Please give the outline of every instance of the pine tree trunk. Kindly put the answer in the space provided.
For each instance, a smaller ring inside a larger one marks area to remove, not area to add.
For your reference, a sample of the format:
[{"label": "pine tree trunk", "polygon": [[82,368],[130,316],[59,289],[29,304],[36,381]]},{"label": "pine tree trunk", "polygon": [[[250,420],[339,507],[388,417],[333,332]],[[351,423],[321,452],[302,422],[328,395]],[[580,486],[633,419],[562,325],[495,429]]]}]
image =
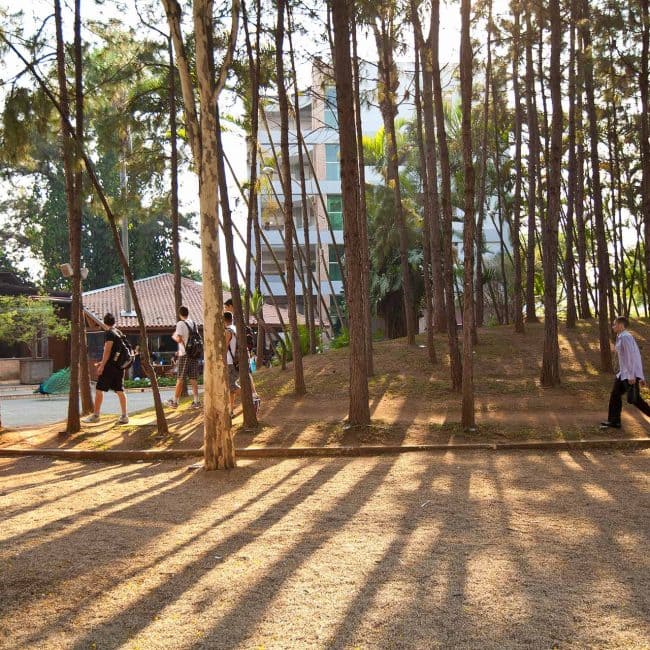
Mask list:
[{"label": "pine tree trunk", "polygon": [[549,8],[551,27],[550,84],[552,106],[552,118],[550,138],[550,151],[548,187],[548,205],[543,233],[544,311],[544,347],[541,374],[541,385],[547,387],[557,386],[560,382],[559,367],[558,320],[557,309],[557,276],[558,234],[560,211],[560,197],[562,166],[562,132],[563,122],[560,56],[562,45],[562,24],[559,0],[549,0]]},{"label": "pine tree trunk", "polygon": [[79,333],[81,280],[80,275],[80,249],[81,227],[80,214],[76,211],[75,188],[75,150],[72,133],[69,128],[70,120],[70,111],[65,59],[65,44],[63,38],[62,18],[60,0],[54,0],[58,83],[61,109],[62,143],[68,223],[68,234],[70,262],[73,270],[72,281],[72,299],[70,316],[71,324],[70,342],[70,381],[66,433],[70,435],[80,431],[79,402]]},{"label": "pine tree trunk", "polygon": [[335,74],[338,118],[341,147],[340,151],[341,175],[344,221],[344,235],[348,280],[348,292],[347,296],[350,322],[350,395],[348,423],[354,426],[369,424],[370,419],[365,337],[365,311],[363,305],[363,282],[353,281],[364,273],[362,257],[357,253],[362,247],[360,221],[365,215],[360,214],[358,194],[361,188],[359,182],[355,122],[348,117],[354,114],[354,106],[350,49],[350,7],[347,0],[332,0],[332,15],[334,31],[334,70]]},{"label": "pine tree trunk", "polygon": [[442,241],[445,294],[452,389],[456,391],[461,391],[463,375],[458,339],[454,293],[454,285],[452,247],[451,171],[445,123],[444,106],[440,74],[439,51],[439,29],[440,23],[439,14],[440,4],[439,0],[432,0],[432,28],[431,32],[432,72],[435,112],[439,151],[439,158],[441,173]]},{"label": "pine tree trunk", "polygon": [[518,333],[525,333],[523,314],[523,292],[521,246],[520,239],[522,192],[522,125],[523,121],[519,72],[519,65],[521,53],[521,28],[519,3],[512,2],[514,17],[512,75],[515,106],[514,118],[515,160],[515,186],[513,202],[513,231],[511,235],[511,240],[513,252],[514,270],[514,330]]},{"label": "pine tree trunk", "polygon": [[465,430],[473,430],[475,426],[473,341],[472,334],[474,315],[474,294],[473,287],[475,224],[474,169],[472,155],[471,124],[472,102],[472,68],[473,60],[470,35],[470,0],[461,0],[461,43],[460,66],[462,106],[462,140],[464,171],[464,297],[463,316],[463,359],[462,382],[462,425]]},{"label": "pine tree trunk", "polygon": [[294,256],[293,242],[294,238],[293,203],[291,182],[289,136],[289,107],[285,83],[284,60],[284,37],[285,31],[284,22],[286,0],[277,0],[277,21],[275,31],[275,51],[278,94],[278,103],[280,115],[280,142],[282,171],[281,175],[283,194],[285,233],[284,237],[287,285],[287,293],[294,376],[294,392],[298,397],[306,393],[296,307]]},{"label": "pine tree trunk", "polygon": [[598,312],[601,372],[611,372],[613,368],[609,336],[610,328],[608,312],[608,292],[610,281],[609,259],[605,231],[600,174],[600,162],[598,149],[599,139],[595,99],[591,31],[589,25],[590,16],[588,0],[583,0],[582,7],[583,13],[581,23],[581,29],[584,47],[584,61],[586,102],[589,121],[589,130],[592,191],[597,248],[598,282]]},{"label": "pine tree trunk", "polygon": [[395,123],[397,110],[395,94],[399,85],[398,74],[393,51],[394,44],[393,23],[395,18],[391,9],[386,14],[379,17],[380,27],[373,23],[378,56],[378,65],[379,105],[385,131],[387,155],[387,185],[393,189],[395,204],[395,218],[399,239],[399,249],[402,277],[402,287],[407,345],[414,345],[417,326],[415,319],[415,308],[408,252],[408,234],[402,202]]},{"label": "pine tree trunk", "polygon": [[366,200],[365,164],[364,159],[361,102],[360,69],[359,58],[357,52],[357,37],[355,17],[352,12],[351,20],[352,32],[353,92],[355,108],[355,126],[358,166],[360,192],[359,193],[359,212],[360,218],[359,223],[362,249],[360,252],[362,260],[363,271],[362,275],[364,308],[366,328],[365,332],[366,344],[367,375],[371,378],[374,374],[374,358],[372,334],[372,314],[369,289],[371,264],[368,237],[368,224]]}]

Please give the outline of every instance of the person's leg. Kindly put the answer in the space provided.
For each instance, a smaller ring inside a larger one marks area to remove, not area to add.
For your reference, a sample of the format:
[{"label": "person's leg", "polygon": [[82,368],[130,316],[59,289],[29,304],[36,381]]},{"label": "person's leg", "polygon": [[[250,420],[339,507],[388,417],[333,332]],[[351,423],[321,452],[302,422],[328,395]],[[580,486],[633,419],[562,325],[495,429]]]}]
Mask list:
[{"label": "person's leg", "polygon": [[174,402],[178,403],[180,397],[183,391],[184,380],[180,375],[177,379],[175,387]]},{"label": "person's leg", "polygon": [[94,410],[94,414],[98,416],[100,415],[101,408],[103,401],[104,395],[104,391],[97,388],[95,393]]},{"label": "person's leg", "polygon": [[121,412],[122,416],[127,416],[127,400],[124,391],[116,391],[116,394],[118,398],[120,404]]},{"label": "person's leg", "polygon": [[620,425],[621,418],[622,404],[621,396],[626,391],[627,385],[626,383],[618,378],[615,379],[610,396],[608,411],[608,422],[615,425]]},{"label": "person's leg", "polygon": [[194,403],[198,403],[199,401],[198,382],[196,378],[190,380],[193,396],[193,401]]}]

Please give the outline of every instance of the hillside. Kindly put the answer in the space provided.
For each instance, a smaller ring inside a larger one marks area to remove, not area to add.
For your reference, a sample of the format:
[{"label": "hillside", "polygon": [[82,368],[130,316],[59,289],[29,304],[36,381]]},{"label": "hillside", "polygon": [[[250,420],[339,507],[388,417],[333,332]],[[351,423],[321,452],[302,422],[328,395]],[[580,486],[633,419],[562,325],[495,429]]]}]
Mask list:
[{"label": "hillside", "polygon": [[[598,422],[605,418],[612,376],[600,374],[597,323],[580,323],[575,331],[560,330],[562,386],[547,390],[538,385],[544,325],[528,325],[525,335],[515,335],[510,327],[483,328],[479,332],[475,369],[477,433],[464,434],[460,426],[460,395],[450,390],[446,335],[435,336],[439,364],[433,367],[428,363],[424,336],[418,337],[418,346],[407,348],[403,339],[374,344],[375,375],[370,382],[372,426],[353,429],[344,426],[348,405],[348,354],[346,348],[304,358],[304,366],[308,395],[298,400],[292,393],[292,370],[264,369],[254,375],[263,402],[258,431],[243,431],[240,412],[235,419],[237,446],[297,446],[353,444],[410,444],[474,440],[576,439],[615,435],[598,429]],[[151,411],[132,416],[130,425],[118,428],[112,415],[103,416],[100,425],[86,428],[82,433],[68,440],[56,440],[60,425],[39,430],[3,432],[0,444],[27,444],[31,446],[79,446],[97,448],[199,447],[202,441],[202,415],[185,407],[167,413],[173,435],[165,441],[157,436]],[[650,425],[634,407],[624,405],[622,430],[615,432],[617,437],[640,437],[650,430]],[[650,370],[650,325],[636,321],[632,328]]]}]

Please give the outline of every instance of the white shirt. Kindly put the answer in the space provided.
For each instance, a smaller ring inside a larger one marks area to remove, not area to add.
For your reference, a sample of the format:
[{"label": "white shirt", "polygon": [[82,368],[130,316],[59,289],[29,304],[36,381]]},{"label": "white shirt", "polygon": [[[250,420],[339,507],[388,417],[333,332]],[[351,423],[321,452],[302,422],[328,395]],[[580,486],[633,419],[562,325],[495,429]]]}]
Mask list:
[{"label": "white shirt", "polygon": [[181,341],[178,342],[178,356],[181,357],[186,355],[185,344],[189,338],[190,333],[194,326],[194,322],[189,319],[178,321],[174,334],[174,336],[178,336],[181,337]]},{"label": "white shirt", "polygon": [[234,325],[226,326],[226,330],[230,331],[231,335],[230,343],[228,343],[226,356],[227,358],[227,365],[233,365],[235,356],[237,353],[237,340],[236,329]]},{"label": "white shirt", "polygon": [[618,334],[615,346],[619,361],[619,370],[617,377],[623,380],[636,379],[644,380],[642,361],[639,348],[633,336],[627,330],[623,330]]}]

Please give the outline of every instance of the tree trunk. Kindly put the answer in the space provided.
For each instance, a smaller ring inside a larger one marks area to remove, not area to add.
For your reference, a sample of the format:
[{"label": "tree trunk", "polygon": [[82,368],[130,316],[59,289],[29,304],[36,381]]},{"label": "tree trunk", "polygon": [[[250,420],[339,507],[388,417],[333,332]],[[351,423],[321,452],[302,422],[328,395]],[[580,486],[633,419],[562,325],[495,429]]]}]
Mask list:
[{"label": "tree trunk", "polygon": [[430,21],[429,34],[426,41],[423,36],[416,4],[412,0],[412,11],[414,30],[421,54],[422,68],[422,118],[424,126],[425,176],[427,182],[427,195],[424,202],[425,218],[425,228],[428,214],[429,224],[429,236],[431,252],[431,268],[433,320],[435,329],[439,332],[447,331],[447,314],[445,308],[445,287],[443,273],[441,219],[438,183],[434,111],[432,50],[434,28],[433,21]]},{"label": "tree trunk", "polygon": [[548,187],[548,207],[544,224],[543,245],[544,295],[544,347],[541,374],[541,385],[547,387],[556,386],[560,384],[557,304],[557,278],[558,230],[560,211],[560,197],[562,166],[562,130],[563,122],[560,56],[562,45],[562,24],[559,0],[549,0],[551,31],[550,84],[552,106],[552,115]]},{"label": "tree trunk", "polygon": [[539,137],[536,102],[535,98],[534,75],[532,52],[533,35],[530,17],[531,7],[526,7],[526,70],[525,79],[527,107],[528,153],[528,230],[526,264],[526,321],[531,322],[538,322],[535,300],[535,269],[536,229],[535,225],[537,192],[537,179],[539,159]]},{"label": "tree trunk", "polygon": [[423,279],[425,298],[425,309],[427,340],[427,348],[430,364],[436,364],[437,360],[434,341],[433,273],[431,261],[431,196],[429,175],[426,162],[426,150],[423,133],[422,106],[420,80],[420,56],[422,41],[416,4],[412,0],[411,7],[415,31],[414,47],[415,61],[415,108],[417,128],[417,139],[422,181],[423,240]]},{"label": "tree trunk", "polygon": [[464,292],[463,319],[463,359],[462,382],[462,425],[465,431],[475,429],[473,349],[472,331],[474,323],[474,294],[473,287],[475,224],[474,169],[472,155],[471,124],[472,102],[472,71],[473,59],[470,34],[470,0],[461,0],[461,44],[460,65],[462,108],[462,139],[464,174]]},{"label": "tree trunk", "polygon": [[439,50],[440,4],[439,0],[432,0],[431,29],[432,76],[435,112],[439,151],[439,158],[441,173],[442,238],[443,261],[446,308],[452,390],[457,391],[461,390],[463,375],[460,350],[459,350],[454,292],[454,285],[452,247],[451,171],[445,123],[444,105],[440,73]]},{"label": "tree trunk", "polygon": [[576,91],[575,54],[576,50],[575,43],[575,25],[572,16],[569,23],[570,47],[569,45],[568,96],[572,99],[569,103],[568,130],[568,175],[565,248],[564,272],[566,283],[566,301],[567,305],[566,324],[568,329],[575,329],[577,316],[576,309],[574,275],[575,258],[574,251],[574,211],[576,192],[576,108],[574,99]]},{"label": "tree trunk", "polygon": [[222,287],[218,241],[218,190],[218,155],[215,108],[219,93],[225,82],[225,74],[231,62],[239,18],[239,1],[232,2],[232,25],[229,47],[216,82],[212,45],[214,36],[210,0],[195,0],[193,7],[193,19],[196,38],[196,71],[200,103],[200,118],[197,113],[190,69],[181,30],[181,11],[177,0],[162,0],[172,35],[183,95],[187,133],[192,149],[199,180],[200,229],[204,294],[204,456],[206,470],[235,467],[235,451],[231,429],[225,346]]},{"label": "tree trunk", "polygon": [[177,315],[182,304],[181,278],[179,220],[178,177],[178,149],[176,85],[176,69],[174,65],[172,39],[170,34],[168,38],[169,78],[168,96],[169,106],[170,134],[170,177],[171,181],[170,190],[171,231],[172,239],[172,256],[174,279],[174,298],[176,313]]},{"label": "tree trunk", "polygon": [[589,24],[590,17],[588,0],[583,0],[582,6],[583,12],[582,19],[580,23],[584,47],[584,62],[586,99],[589,122],[590,155],[592,179],[592,190],[597,247],[598,281],[598,297],[599,307],[598,314],[601,368],[601,372],[611,372],[613,368],[609,335],[610,328],[608,312],[608,291],[610,279],[609,259],[605,231],[600,174],[600,162],[598,149],[599,139],[595,100],[591,32]]},{"label": "tree trunk", "polygon": [[360,189],[355,124],[349,117],[354,114],[354,106],[350,49],[350,8],[347,0],[332,0],[332,15],[334,31],[334,70],[336,82],[337,107],[341,148],[340,152],[342,193],[344,212],[344,237],[348,278],[348,304],[350,323],[350,354],[349,358],[350,392],[348,423],[354,426],[367,425],[370,421],[368,383],[366,361],[365,328],[366,315],[364,308],[363,283],[354,280],[362,277],[364,271],[362,257],[357,253],[362,248],[360,221],[365,215],[360,214],[358,193]]},{"label": "tree trunk", "polygon": [[374,22],[373,27],[378,55],[378,83],[379,105],[385,131],[387,156],[387,185],[393,189],[395,200],[395,221],[399,237],[399,248],[402,276],[402,285],[407,344],[414,345],[417,326],[415,319],[415,309],[408,252],[408,233],[402,201],[398,161],[398,154],[395,121],[397,110],[395,94],[399,85],[398,73],[394,58],[394,15],[392,6],[388,11],[377,18],[379,26]]},{"label": "tree trunk", "polygon": [[366,199],[365,165],[364,160],[361,104],[360,68],[357,50],[357,33],[354,12],[352,12],[351,19],[352,58],[353,72],[353,93],[355,108],[355,125],[359,182],[359,222],[362,250],[360,251],[363,269],[362,277],[363,285],[362,289],[363,295],[366,330],[365,328],[367,372],[368,377],[372,377],[374,373],[374,358],[372,334],[372,314],[369,287],[371,267],[368,238],[368,225]]},{"label": "tree trunk", "polygon": [[522,192],[522,122],[523,122],[519,73],[521,38],[520,11],[519,4],[516,0],[511,3],[514,21],[513,34],[513,52],[512,67],[513,89],[515,105],[514,119],[515,159],[515,187],[513,201],[513,231],[511,235],[511,240],[513,252],[514,272],[514,285],[513,290],[514,330],[518,333],[524,333],[522,268],[520,236]]},{"label": "tree trunk", "polygon": [[287,284],[287,296],[291,335],[294,376],[294,392],[298,397],[306,393],[296,307],[295,282],[293,239],[294,235],[293,206],[290,165],[289,130],[289,108],[285,82],[283,41],[285,32],[284,23],[284,13],[286,0],[277,0],[277,22],[275,30],[276,62],[276,68],[278,87],[278,101],[280,116],[280,142],[282,171],[281,176],[283,193],[285,228],[285,253]]},{"label": "tree trunk", "polygon": [[81,280],[80,276],[81,224],[80,214],[77,210],[75,179],[75,148],[72,134],[69,128],[70,120],[69,96],[65,66],[65,46],[63,38],[61,7],[59,0],[54,0],[55,16],[58,84],[60,98],[62,134],[62,144],[68,220],[68,235],[70,262],[73,270],[72,281],[72,289],[70,349],[70,381],[66,433],[70,435],[80,431],[79,402],[79,335]]},{"label": "tree trunk", "polygon": [[646,287],[650,287],[650,160],[650,77],[649,69],[650,45],[650,16],[648,0],[640,0],[641,14],[642,45],[640,65],[639,85],[641,100],[641,110],[639,120],[639,128],[642,174],[642,210],[644,227]]}]

